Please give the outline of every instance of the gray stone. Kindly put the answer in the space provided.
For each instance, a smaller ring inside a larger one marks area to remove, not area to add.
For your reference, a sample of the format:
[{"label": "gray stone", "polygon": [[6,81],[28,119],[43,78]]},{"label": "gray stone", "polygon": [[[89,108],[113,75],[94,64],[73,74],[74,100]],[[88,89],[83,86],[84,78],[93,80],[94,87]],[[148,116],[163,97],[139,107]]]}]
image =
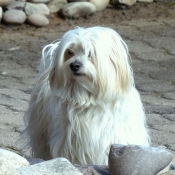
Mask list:
[{"label": "gray stone", "polygon": [[67,0],[68,3],[75,2],[89,2],[89,0]]},{"label": "gray stone", "polygon": [[115,4],[121,3],[122,4],[129,5],[129,6],[134,4],[136,1],[137,0],[112,0],[112,3]]},{"label": "gray stone", "polygon": [[29,158],[28,161],[30,164],[31,165],[38,163],[45,162],[45,160],[38,158]]},{"label": "gray stone", "polygon": [[60,1],[56,0],[50,0],[50,1],[47,5],[50,10],[50,12],[58,12],[66,3],[67,5],[67,1],[65,0],[58,0]]},{"label": "gray stone", "polygon": [[154,1],[152,0],[136,0],[139,2],[148,2],[149,3]]},{"label": "gray stone", "polygon": [[11,1],[12,0],[0,0],[0,6],[3,6],[1,7],[9,5]]},{"label": "gray stone", "polygon": [[110,175],[124,175],[122,174],[129,175],[133,174],[136,175],[143,175],[141,174],[148,175],[155,175],[165,168],[170,164],[173,159],[173,158],[172,154],[165,150],[160,148],[152,147],[146,147],[134,145],[130,145],[126,146],[117,144],[113,144],[111,147],[109,155],[109,165]]},{"label": "gray stone", "polygon": [[28,2],[35,3],[44,3],[45,4],[50,2],[50,0],[28,0]]},{"label": "gray stone", "polygon": [[108,5],[109,4],[109,0],[90,0],[88,1],[95,5],[96,9],[96,11],[101,11],[105,9]]},{"label": "gray stone", "polygon": [[28,15],[35,14],[42,14],[48,16],[50,13],[50,11],[48,7],[47,6],[47,5],[40,3],[41,4],[26,3],[25,9],[25,13]]},{"label": "gray stone", "polygon": [[34,26],[41,27],[45,26],[49,24],[49,21],[47,17],[41,14],[31,14],[33,15],[29,15],[26,20],[27,23]]},{"label": "gray stone", "polygon": [[3,12],[2,7],[0,7],[0,23],[1,23]]},{"label": "gray stone", "polygon": [[23,11],[19,10],[11,9],[12,10],[7,10],[7,11],[3,13],[3,21],[8,24],[22,24],[24,23],[26,19],[26,15]]},{"label": "gray stone", "polygon": [[62,175],[82,175],[77,168],[74,167],[67,159],[63,158],[58,158],[54,159],[40,163],[25,167],[22,167],[16,170],[22,175],[55,175],[53,174]]},{"label": "gray stone", "polygon": [[64,6],[60,9],[60,13],[63,17],[68,18],[73,18],[86,17],[95,13],[96,9],[96,8],[92,3],[86,2],[72,2],[74,3],[69,3]]},{"label": "gray stone", "polygon": [[20,10],[22,10],[23,11],[26,3],[21,1],[13,1],[7,6],[5,7],[9,10],[13,9]]},{"label": "gray stone", "polygon": [[91,165],[75,165],[76,169],[77,167],[79,171],[84,175],[109,175],[108,167],[106,166]]}]

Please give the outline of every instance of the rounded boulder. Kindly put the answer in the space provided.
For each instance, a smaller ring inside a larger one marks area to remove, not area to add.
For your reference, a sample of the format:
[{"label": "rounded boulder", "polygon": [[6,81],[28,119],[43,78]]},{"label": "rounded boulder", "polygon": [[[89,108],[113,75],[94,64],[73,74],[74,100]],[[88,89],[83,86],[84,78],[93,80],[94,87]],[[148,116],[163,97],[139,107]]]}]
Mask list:
[{"label": "rounded boulder", "polygon": [[45,26],[49,24],[49,21],[47,17],[41,14],[31,14],[33,15],[29,15],[27,18],[26,22],[31,25],[39,27],[41,27]]},{"label": "rounded boulder", "polygon": [[35,3],[44,3],[45,4],[50,2],[50,0],[28,0],[28,2]]},{"label": "rounded boulder", "polygon": [[59,11],[62,16],[66,18],[73,18],[86,17],[95,13],[96,12],[96,8],[92,3],[86,2],[71,2],[73,3],[69,3],[63,6],[60,10],[61,11]]},{"label": "rounded boulder", "polygon": [[19,10],[23,11],[26,3],[21,1],[12,1],[7,7],[6,5],[6,9],[10,10],[13,9]]},{"label": "rounded boulder", "polygon": [[5,166],[10,165],[12,165],[10,166],[16,169],[19,168],[23,166],[28,166],[29,164],[29,163],[26,159],[19,155],[15,153],[4,149],[0,149],[0,158],[1,166],[4,162]]},{"label": "rounded boulder", "polygon": [[90,2],[95,5],[96,9],[96,11],[101,11],[105,9],[108,5],[110,0],[91,0],[88,2]]},{"label": "rounded boulder", "polygon": [[11,24],[22,24],[24,23],[26,19],[26,15],[23,11],[19,10],[11,9],[12,10],[7,10],[7,11],[3,13],[3,19],[4,23]]},{"label": "rounded boulder", "polygon": [[50,15],[50,11],[46,4],[41,4],[43,3],[36,4],[27,2],[24,11],[25,9],[25,13],[29,16],[32,14],[39,14],[46,15],[46,16]]},{"label": "rounded boulder", "polygon": [[173,159],[173,155],[167,151],[163,149],[156,147],[147,147],[135,145],[126,145],[128,146],[117,144],[113,144],[111,147],[109,155],[109,167],[110,175],[122,175],[124,171],[125,175],[137,174],[135,175],[153,175],[157,174],[169,165]]}]

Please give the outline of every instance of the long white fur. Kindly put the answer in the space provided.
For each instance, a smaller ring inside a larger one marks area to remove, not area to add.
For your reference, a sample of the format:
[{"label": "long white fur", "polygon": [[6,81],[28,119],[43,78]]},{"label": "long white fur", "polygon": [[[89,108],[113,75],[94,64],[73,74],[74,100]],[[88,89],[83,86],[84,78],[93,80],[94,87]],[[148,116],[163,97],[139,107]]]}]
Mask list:
[{"label": "long white fur", "polygon": [[[82,164],[96,164],[103,165],[108,163],[108,156],[110,145],[114,143],[125,144],[133,144],[149,146],[149,137],[145,122],[145,115],[139,94],[134,85],[133,74],[130,64],[130,58],[127,46],[117,32],[109,28],[101,27],[82,28],[78,27],[64,34],[61,40],[48,45],[43,50],[39,71],[38,79],[34,87],[28,109],[25,115],[26,128],[22,134],[26,139],[27,146],[32,147],[33,156],[45,159],[49,159],[59,157],[64,157],[68,159],[73,163]],[[76,60],[81,62],[82,66],[79,72],[83,76],[75,76],[70,69],[70,63]],[[75,53],[70,59],[65,59],[68,48]]]}]

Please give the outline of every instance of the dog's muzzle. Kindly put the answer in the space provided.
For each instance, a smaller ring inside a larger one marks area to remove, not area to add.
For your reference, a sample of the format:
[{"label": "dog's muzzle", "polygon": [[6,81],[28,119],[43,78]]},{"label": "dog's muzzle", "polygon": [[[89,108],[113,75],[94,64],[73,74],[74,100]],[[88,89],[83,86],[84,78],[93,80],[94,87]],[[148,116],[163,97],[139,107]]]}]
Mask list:
[{"label": "dog's muzzle", "polygon": [[78,71],[79,71],[82,65],[82,63],[76,60],[77,61],[75,61],[71,63],[70,62],[70,67],[72,71],[74,74],[75,75],[79,75]]}]

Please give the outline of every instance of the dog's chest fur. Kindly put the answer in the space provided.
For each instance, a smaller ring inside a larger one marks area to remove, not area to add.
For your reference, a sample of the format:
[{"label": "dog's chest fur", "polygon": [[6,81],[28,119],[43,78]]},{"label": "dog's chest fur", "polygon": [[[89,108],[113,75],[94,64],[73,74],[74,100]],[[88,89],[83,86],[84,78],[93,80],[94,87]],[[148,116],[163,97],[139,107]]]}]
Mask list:
[{"label": "dog's chest fur", "polygon": [[[122,133],[123,132],[127,133],[127,129],[134,126],[129,126],[128,117],[124,118],[124,114],[121,114],[123,102],[107,102],[109,103],[100,102],[96,104],[90,104],[92,103],[82,105],[74,102],[70,100],[64,101],[58,98],[51,98],[51,104],[59,104],[51,108],[52,114],[52,121],[50,125],[51,133],[51,148],[53,157],[63,156],[64,157],[68,157],[70,161],[78,163],[83,162],[89,163],[96,162],[101,162],[101,164],[107,164],[107,155],[111,144],[116,143],[127,143],[126,139]],[[126,125],[124,129],[122,125]],[[98,155],[98,161],[96,156],[94,155]],[[128,122],[128,128],[126,127]]]}]

